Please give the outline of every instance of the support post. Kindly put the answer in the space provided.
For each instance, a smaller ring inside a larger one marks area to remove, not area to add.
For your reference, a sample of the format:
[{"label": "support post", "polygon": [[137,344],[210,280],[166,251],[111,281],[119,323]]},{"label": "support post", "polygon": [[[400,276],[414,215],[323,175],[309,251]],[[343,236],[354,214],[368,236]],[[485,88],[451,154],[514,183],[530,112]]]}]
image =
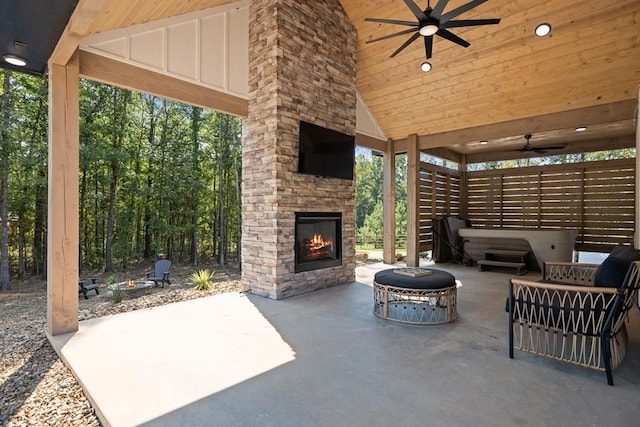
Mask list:
[{"label": "support post", "polygon": [[407,139],[407,237],[407,257],[406,262],[407,266],[414,267],[419,266],[420,236],[419,211],[420,207],[419,195],[419,171],[420,159],[417,135],[410,135]]},{"label": "support post", "polygon": [[383,159],[383,257],[383,262],[387,264],[394,264],[396,260],[396,255],[395,251],[396,243],[395,216],[396,193],[395,188],[395,145],[393,139],[388,139]]},{"label": "support post", "polygon": [[467,155],[463,154],[459,163],[460,180],[459,201],[459,214],[461,219],[467,219],[467,203],[468,199],[467,188],[467,174],[468,170],[467,163]]},{"label": "support post", "polygon": [[78,330],[78,262],[79,222],[79,185],[78,181],[79,165],[79,65],[77,50],[66,65],[49,64],[49,88],[48,201],[47,279],[47,335],[53,336]]},{"label": "support post", "polygon": [[[640,84],[637,88],[636,98],[638,103],[638,106],[635,111],[636,119],[636,148],[635,193],[635,217],[634,248],[640,249]],[[637,297],[637,305],[640,310],[640,292]]]}]

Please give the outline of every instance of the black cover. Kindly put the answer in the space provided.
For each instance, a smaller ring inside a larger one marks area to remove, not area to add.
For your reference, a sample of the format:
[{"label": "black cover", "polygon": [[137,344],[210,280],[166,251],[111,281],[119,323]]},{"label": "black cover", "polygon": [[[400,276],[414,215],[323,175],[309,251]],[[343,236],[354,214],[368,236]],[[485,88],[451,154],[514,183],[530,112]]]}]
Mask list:
[{"label": "black cover", "polygon": [[437,289],[450,287],[456,285],[455,278],[452,274],[441,270],[433,269],[424,269],[431,271],[433,274],[417,277],[411,277],[395,273],[393,268],[375,273],[374,280],[378,284],[410,289]]},{"label": "black cover", "polygon": [[632,262],[640,260],[640,251],[629,246],[619,245],[614,248],[606,259],[601,263],[596,272],[594,279],[594,286],[612,287],[619,288],[624,282],[625,276]]},{"label": "black cover", "polygon": [[432,258],[435,263],[448,262],[458,262],[466,265],[471,263],[471,261],[464,252],[463,245],[463,241],[460,237],[458,231],[461,228],[467,228],[471,227],[470,221],[450,216],[448,217],[436,218],[432,219],[432,235],[433,239]]}]

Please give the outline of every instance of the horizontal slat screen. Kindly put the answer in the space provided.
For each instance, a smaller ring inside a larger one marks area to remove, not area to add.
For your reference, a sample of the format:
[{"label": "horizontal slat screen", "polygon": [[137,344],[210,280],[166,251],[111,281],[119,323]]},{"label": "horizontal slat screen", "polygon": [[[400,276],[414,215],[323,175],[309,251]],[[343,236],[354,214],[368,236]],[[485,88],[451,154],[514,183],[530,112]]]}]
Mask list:
[{"label": "horizontal slat screen", "polygon": [[432,235],[432,219],[437,217],[448,216],[460,216],[461,174],[460,172],[422,162],[420,164],[419,185],[420,205],[419,217],[420,237],[419,235],[420,251],[424,251],[431,250],[433,246]]},{"label": "horizontal slat screen", "polygon": [[573,228],[578,230],[579,235],[576,241],[576,250],[604,252],[609,252],[614,245],[633,242],[635,214],[635,159],[618,160],[562,165],[467,172],[467,216],[475,228],[515,228],[558,229]]}]

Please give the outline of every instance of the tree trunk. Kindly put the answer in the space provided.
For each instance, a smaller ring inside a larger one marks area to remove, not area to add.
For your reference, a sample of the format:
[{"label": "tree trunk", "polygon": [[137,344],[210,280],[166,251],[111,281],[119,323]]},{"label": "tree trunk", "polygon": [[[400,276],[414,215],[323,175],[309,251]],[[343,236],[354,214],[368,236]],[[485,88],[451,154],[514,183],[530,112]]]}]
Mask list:
[{"label": "tree trunk", "polygon": [[119,158],[123,143],[127,117],[127,107],[130,96],[130,91],[117,88],[114,88],[113,99],[113,106],[114,124],[113,131],[113,150],[111,164],[111,178],[109,192],[109,208],[107,220],[107,232],[105,242],[105,271],[109,272],[113,271],[113,255],[112,251],[115,215],[115,209],[117,189],[119,174],[120,162]]},{"label": "tree trunk", "polygon": [[35,188],[35,208],[34,227],[33,244],[34,272],[37,274],[42,274],[46,271],[45,264],[46,260],[44,256],[46,236],[45,235],[45,227],[47,204],[47,187],[43,184],[46,177],[45,171],[41,170],[38,173],[40,179]]},{"label": "tree trunk", "polygon": [[10,290],[9,260],[8,253],[8,181],[10,157],[10,151],[9,147],[10,141],[9,129],[11,117],[11,110],[12,106],[11,97],[11,92],[10,71],[5,69],[4,71],[2,103],[2,117],[1,142],[2,160],[0,168],[0,218],[1,226],[0,249],[0,288],[4,291]]},{"label": "tree trunk", "polygon": [[199,134],[201,109],[197,107],[192,107],[192,141],[193,145],[192,156],[192,161],[193,183],[195,184],[192,189],[191,196],[191,244],[190,251],[191,263],[193,266],[197,266],[199,262],[198,255],[198,217],[199,193],[197,183],[199,176],[199,155],[200,147]]}]

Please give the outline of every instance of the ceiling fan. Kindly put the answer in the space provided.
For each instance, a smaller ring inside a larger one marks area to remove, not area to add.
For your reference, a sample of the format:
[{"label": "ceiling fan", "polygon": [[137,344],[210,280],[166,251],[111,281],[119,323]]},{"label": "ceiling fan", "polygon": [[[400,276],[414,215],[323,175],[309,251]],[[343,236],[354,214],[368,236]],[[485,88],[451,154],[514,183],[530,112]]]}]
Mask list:
[{"label": "ceiling fan", "polygon": [[526,140],[525,145],[521,148],[516,151],[523,152],[533,152],[539,154],[543,154],[550,150],[558,150],[566,148],[566,145],[548,146],[538,148],[531,146],[530,141],[532,134],[527,134],[523,136]]},{"label": "ceiling fan", "polygon": [[365,43],[371,43],[407,34],[414,33],[389,57],[394,57],[420,37],[423,36],[425,45],[426,59],[432,58],[434,34],[466,48],[471,44],[448,30],[450,28],[498,24],[501,19],[482,19],[454,20],[452,19],[488,0],[473,0],[447,13],[443,13],[449,0],[439,0],[433,9],[430,5],[430,0],[425,10],[421,10],[413,0],[403,0],[418,20],[417,22],[375,18],[365,18],[365,21],[412,27],[389,35],[369,40]]}]

